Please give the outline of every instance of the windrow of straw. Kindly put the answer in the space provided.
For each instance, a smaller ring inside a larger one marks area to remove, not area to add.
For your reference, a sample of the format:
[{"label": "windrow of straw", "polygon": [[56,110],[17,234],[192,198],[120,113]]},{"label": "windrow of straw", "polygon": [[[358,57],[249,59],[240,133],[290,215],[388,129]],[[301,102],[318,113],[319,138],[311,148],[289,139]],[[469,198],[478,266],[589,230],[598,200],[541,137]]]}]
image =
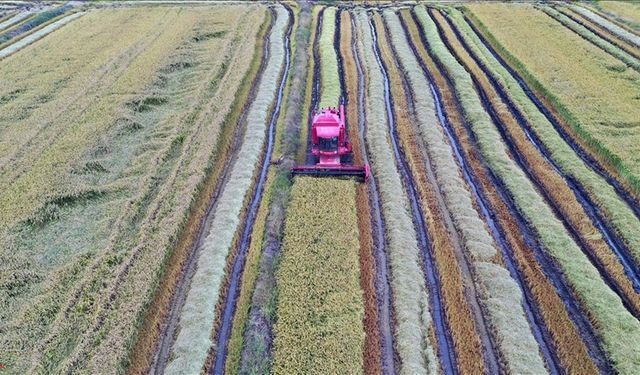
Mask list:
[{"label": "windrow of straw", "polygon": [[604,179],[584,163],[528,97],[516,80],[493,56],[489,50],[481,42],[459,12],[451,12],[451,18],[468,42],[469,47],[479,56],[493,73],[494,78],[500,83],[516,106],[526,118],[532,129],[550,153],[552,158],[565,174],[573,178],[584,187],[591,198],[603,212],[619,237],[623,240],[636,260],[640,262],[640,222],[633,212]]},{"label": "windrow of straw", "polygon": [[254,101],[251,105],[247,118],[247,127],[236,163],[232,168],[227,182],[220,196],[208,234],[203,243],[198,261],[198,268],[194,276],[181,313],[177,336],[172,349],[172,358],[166,369],[166,373],[198,372],[202,367],[212,344],[211,332],[215,319],[215,307],[224,275],[226,258],[233,241],[246,194],[253,180],[254,171],[263,147],[269,111],[273,102],[278,86],[277,82],[284,60],[284,35],[288,22],[288,14],[283,7],[278,6],[276,20],[269,39],[269,58]]},{"label": "windrow of straw", "polygon": [[319,54],[322,62],[320,71],[321,79],[321,91],[319,101],[318,108],[337,107],[340,101],[341,93],[340,80],[338,74],[338,62],[335,48],[334,47],[334,41],[336,21],[336,8],[330,7],[324,10],[323,15],[322,26],[319,41]]},{"label": "windrow of straw", "polygon": [[628,66],[636,70],[640,70],[640,61],[635,57],[624,50],[598,35],[577,22],[568,17],[564,14],[549,6],[541,6],[540,9],[550,16],[576,33],[621,61]]},{"label": "windrow of straw", "polygon": [[287,374],[298,372],[308,374],[363,373],[363,359],[362,352],[364,343],[362,294],[359,281],[359,245],[354,182],[349,180],[304,178],[297,178],[293,186],[291,202],[288,206],[279,268],[277,272],[278,288],[277,312],[278,318],[275,328],[274,357],[273,374]]},{"label": "windrow of straw", "polygon": [[[365,337],[363,356],[364,370],[366,375],[376,375],[381,373],[381,350],[379,321],[377,299],[375,287],[375,280],[376,276],[372,227],[371,207],[368,195],[368,189],[366,184],[357,184],[356,189],[356,203],[358,214],[358,222],[360,242],[360,285],[363,291],[364,309],[364,318],[363,322]],[[340,53],[342,57],[345,85],[343,89],[346,93],[346,122],[350,140],[353,146],[354,153],[353,162],[360,166],[364,161],[359,133],[358,102],[358,75],[352,43],[355,30],[352,30],[351,13],[343,10],[340,14]]]},{"label": "windrow of straw", "polygon": [[432,14],[444,36],[444,40],[450,45],[459,61],[463,64],[478,84],[477,90],[483,92],[488,101],[487,105],[490,105],[504,127],[504,135],[511,142],[523,161],[524,167],[528,169],[542,191],[549,199],[569,225],[577,233],[581,246],[585,247],[585,251],[591,253],[604,268],[611,277],[618,288],[620,288],[634,307],[635,311],[640,311],[640,296],[635,291],[631,282],[626,276],[625,271],[617,257],[604,240],[601,232],[596,228],[568,185],[560,174],[555,171],[553,167],[535,147],[521,128],[505,102],[502,101],[498,93],[480,67],[465,50],[441,14],[437,12]]},{"label": "windrow of straw", "polygon": [[[391,92],[394,102],[394,109],[399,137],[419,194],[420,202],[425,218],[425,222],[432,245],[433,256],[440,280],[440,285],[446,316],[455,348],[457,366],[461,373],[485,373],[482,343],[475,327],[475,322],[465,295],[466,287],[472,295],[474,291],[470,274],[466,271],[467,279],[463,281],[463,273],[459,261],[465,262],[462,247],[455,234],[456,230],[451,221],[448,210],[440,205],[443,201],[435,178],[428,164],[429,160],[424,160],[424,146],[413,125],[414,121],[410,110],[409,99],[405,93],[402,74],[395,60],[396,55],[389,43],[381,15],[377,13],[374,17],[382,57],[390,77]],[[477,314],[481,314],[480,308],[476,302]]]},{"label": "windrow of straw", "polygon": [[637,48],[640,48],[640,36],[630,32],[592,11],[582,6],[572,5],[571,4],[570,9],[571,9],[585,18],[607,30],[613,34],[629,43]]},{"label": "windrow of straw", "polygon": [[[436,58],[443,63],[451,77],[464,113],[477,140],[480,151],[491,170],[502,180],[512,196],[517,207],[523,214],[537,234],[544,247],[557,262],[575,291],[584,304],[601,333],[605,347],[616,369],[622,373],[638,373],[640,362],[634,359],[640,358],[640,349],[633,343],[640,340],[640,323],[625,308],[620,299],[603,281],[598,272],[564,229],[562,225],[542,199],[531,183],[508,155],[505,147],[489,116],[484,110],[477,94],[473,89],[473,83],[471,77],[449,52],[440,38],[435,24],[423,7],[418,7],[416,11]],[[534,206],[531,202],[540,202]]]},{"label": "windrow of straw", "polygon": [[447,142],[437,118],[433,96],[419,93],[430,93],[430,86],[405,38],[397,15],[388,9],[385,15],[399,60],[413,91],[419,129],[433,165],[435,175],[455,224],[463,240],[466,256],[478,285],[477,289],[485,292],[480,296],[488,314],[487,318],[498,340],[496,340],[508,368],[516,374],[530,368],[535,372],[544,372],[544,363],[538,352],[537,344],[531,332],[521,303],[522,295],[517,285],[503,265],[495,261],[497,251],[493,239],[475,208],[472,196],[469,191],[453,156],[453,151]]},{"label": "windrow of straw", "polygon": [[[219,135],[215,139],[212,156],[205,170],[199,191],[191,206],[188,220],[182,229],[162,274],[162,279],[158,287],[153,300],[147,309],[142,327],[132,354],[127,371],[131,374],[147,372],[152,360],[169,313],[170,313],[172,300],[179,297],[175,294],[182,277],[186,277],[187,261],[195,257],[193,250],[200,230],[203,225],[211,200],[220,189],[225,171],[225,166],[234,150],[234,137],[240,130],[236,125],[245,112],[245,104],[250,96],[260,70],[263,56],[263,46],[267,39],[265,36],[271,22],[271,16],[264,10],[258,13],[263,20],[259,29],[243,36],[239,33],[234,36],[234,43],[242,43],[246,48],[240,49],[233,58],[221,64],[235,68],[226,70],[225,74],[215,73],[220,79],[218,92],[236,91],[234,97],[221,100],[217,97],[208,98],[209,102],[219,101],[219,112],[214,120],[203,116],[198,122],[211,122],[220,124]],[[204,143],[202,147],[211,150],[211,146]],[[255,226],[260,226],[258,218]],[[201,94],[197,97],[207,97]]]},{"label": "windrow of straw", "polygon": [[[551,336],[556,351],[563,366],[571,373],[593,373],[598,371],[589,354],[580,334],[574,325],[565,307],[564,302],[559,296],[554,287],[544,274],[534,254],[533,250],[526,245],[521,234],[521,230],[512,213],[495,190],[495,186],[486,169],[465,129],[462,118],[455,95],[448,82],[441,74],[432,58],[428,54],[422,43],[416,43],[416,52],[432,74],[434,81],[442,96],[442,103],[448,119],[461,145],[466,160],[477,180],[488,194],[485,195],[496,216],[497,220],[504,229],[505,238],[513,252],[514,262],[533,296]],[[414,41],[420,41],[420,32],[408,9],[402,11],[402,16]]]},{"label": "windrow of straw", "polygon": [[638,143],[636,127],[640,116],[640,107],[635,104],[640,90],[634,82],[640,81],[640,73],[625,67],[619,61],[600,49],[592,45],[570,30],[557,27],[557,22],[540,11],[527,4],[515,4],[508,9],[511,17],[500,17],[506,9],[503,4],[467,4],[469,12],[465,12],[479,31],[513,69],[519,73],[527,84],[580,145],[591,154],[637,198],[640,193],[640,168],[632,151]]},{"label": "windrow of straw", "polygon": [[437,373],[438,363],[434,350],[434,344],[430,342],[431,322],[427,292],[421,266],[422,262],[408,200],[395,161],[395,157],[388,139],[388,123],[386,117],[383,80],[383,76],[374,54],[374,42],[366,11],[359,11],[356,18],[358,31],[358,47],[368,80],[367,81],[365,109],[367,129],[366,138],[371,154],[372,170],[379,186],[386,229],[388,253],[390,259],[391,279],[396,326],[396,348],[400,358],[402,373]]}]

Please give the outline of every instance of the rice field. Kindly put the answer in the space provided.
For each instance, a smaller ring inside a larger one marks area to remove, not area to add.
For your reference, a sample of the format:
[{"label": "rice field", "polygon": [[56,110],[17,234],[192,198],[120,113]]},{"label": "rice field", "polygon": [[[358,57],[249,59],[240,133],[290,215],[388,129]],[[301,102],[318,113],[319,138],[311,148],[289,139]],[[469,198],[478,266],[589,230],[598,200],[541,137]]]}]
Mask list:
[{"label": "rice field", "polygon": [[[640,105],[640,26],[635,3],[605,1],[586,3],[319,3],[168,2],[34,4],[17,2],[0,13],[0,373],[308,374],[545,374],[640,374]],[[370,178],[300,176],[291,172],[294,165],[313,164],[312,112],[343,105],[351,155],[342,162],[369,166]]]}]

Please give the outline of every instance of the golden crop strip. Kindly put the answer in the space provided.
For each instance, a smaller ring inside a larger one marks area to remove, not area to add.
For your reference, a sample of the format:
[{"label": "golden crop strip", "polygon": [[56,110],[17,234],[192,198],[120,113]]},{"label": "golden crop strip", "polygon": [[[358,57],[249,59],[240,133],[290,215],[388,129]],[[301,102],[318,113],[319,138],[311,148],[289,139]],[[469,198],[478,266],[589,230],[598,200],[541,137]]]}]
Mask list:
[{"label": "golden crop strip", "polygon": [[[634,150],[640,141],[640,106],[637,99],[640,95],[640,73],[626,67],[614,58],[567,29],[562,27],[553,19],[531,5],[519,4],[469,4],[468,8],[490,31],[500,44],[525,66],[547,91],[557,98],[575,120],[572,124],[573,130],[588,142],[593,149],[597,150],[605,161],[617,165],[617,173],[624,179],[629,175],[633,184],[640,178],[640,158]],[[510,17],[502,17],[505,11],[509,11]],[[619,159],[620,163],[615,163],[615,158]]]},{"label": "golden crop strip", "polygon": [[363,372],[363,358],[362,353],[364,342],[362,292],[360,288],[358,223],[356,212],[355,182],[350,180],[301,177],[296,179],[292,189],[292,198],[287,210],[280,265],[277,274],[278,297],[277,308],[278,319],[275,328],[275,354],[273,373],[278,374],[302,373],[309,374],[357,374]]}]

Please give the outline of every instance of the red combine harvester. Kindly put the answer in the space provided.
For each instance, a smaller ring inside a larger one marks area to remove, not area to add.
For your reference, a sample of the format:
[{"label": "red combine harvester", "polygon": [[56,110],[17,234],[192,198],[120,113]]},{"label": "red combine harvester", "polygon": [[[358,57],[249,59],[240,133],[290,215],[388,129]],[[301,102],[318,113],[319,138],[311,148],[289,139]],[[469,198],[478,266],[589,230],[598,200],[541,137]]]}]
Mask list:
[{"label": "red combine harvester", "polygon": [[368,165],[360,166],[355,166],[351,164],[352,154],[352,148],[351,144],[347,139],[346,130],[344,120],[344,106],[340,105],[339,113],[335,107],[321,109],[319,113],[314,113],[312,121],[311,134],[311,141],[312,147],[311,152],[316,161],[315,165],[299,165],[292,168],[293,175],[301,175],[335,177],[343,176],[360,178],[366,181],[370,174]]}]

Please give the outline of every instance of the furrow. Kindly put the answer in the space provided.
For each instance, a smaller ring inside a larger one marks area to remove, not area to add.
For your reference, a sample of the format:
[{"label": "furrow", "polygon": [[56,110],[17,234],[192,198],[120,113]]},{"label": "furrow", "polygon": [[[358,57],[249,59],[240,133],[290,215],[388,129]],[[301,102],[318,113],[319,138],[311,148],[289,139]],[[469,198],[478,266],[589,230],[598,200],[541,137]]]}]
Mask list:
[{"label": "furrow", "polygon": [[588,152],[586,147],[574,139],[573,135],[569,134],[568,126],[562,123],[560,118],[551,110],[552,106],[538,97],[538,94],[533,91],[522,75],[511,66],[488,40],[486,36],[478,27],[473,19],[472,21],[465,12],[464,19],[475,35],[498,63],[502,66],[517,83],[529,99],[535,105],[537,109],[552,126],[553,128],[581,160],[591,170],[607,182],[615,191],[619,198],[625,202],[628,208],[632,210],[636,218],[640,218],[640,202],[636,196],[628,191],[626,187],[611,174],[604,165]]}]

